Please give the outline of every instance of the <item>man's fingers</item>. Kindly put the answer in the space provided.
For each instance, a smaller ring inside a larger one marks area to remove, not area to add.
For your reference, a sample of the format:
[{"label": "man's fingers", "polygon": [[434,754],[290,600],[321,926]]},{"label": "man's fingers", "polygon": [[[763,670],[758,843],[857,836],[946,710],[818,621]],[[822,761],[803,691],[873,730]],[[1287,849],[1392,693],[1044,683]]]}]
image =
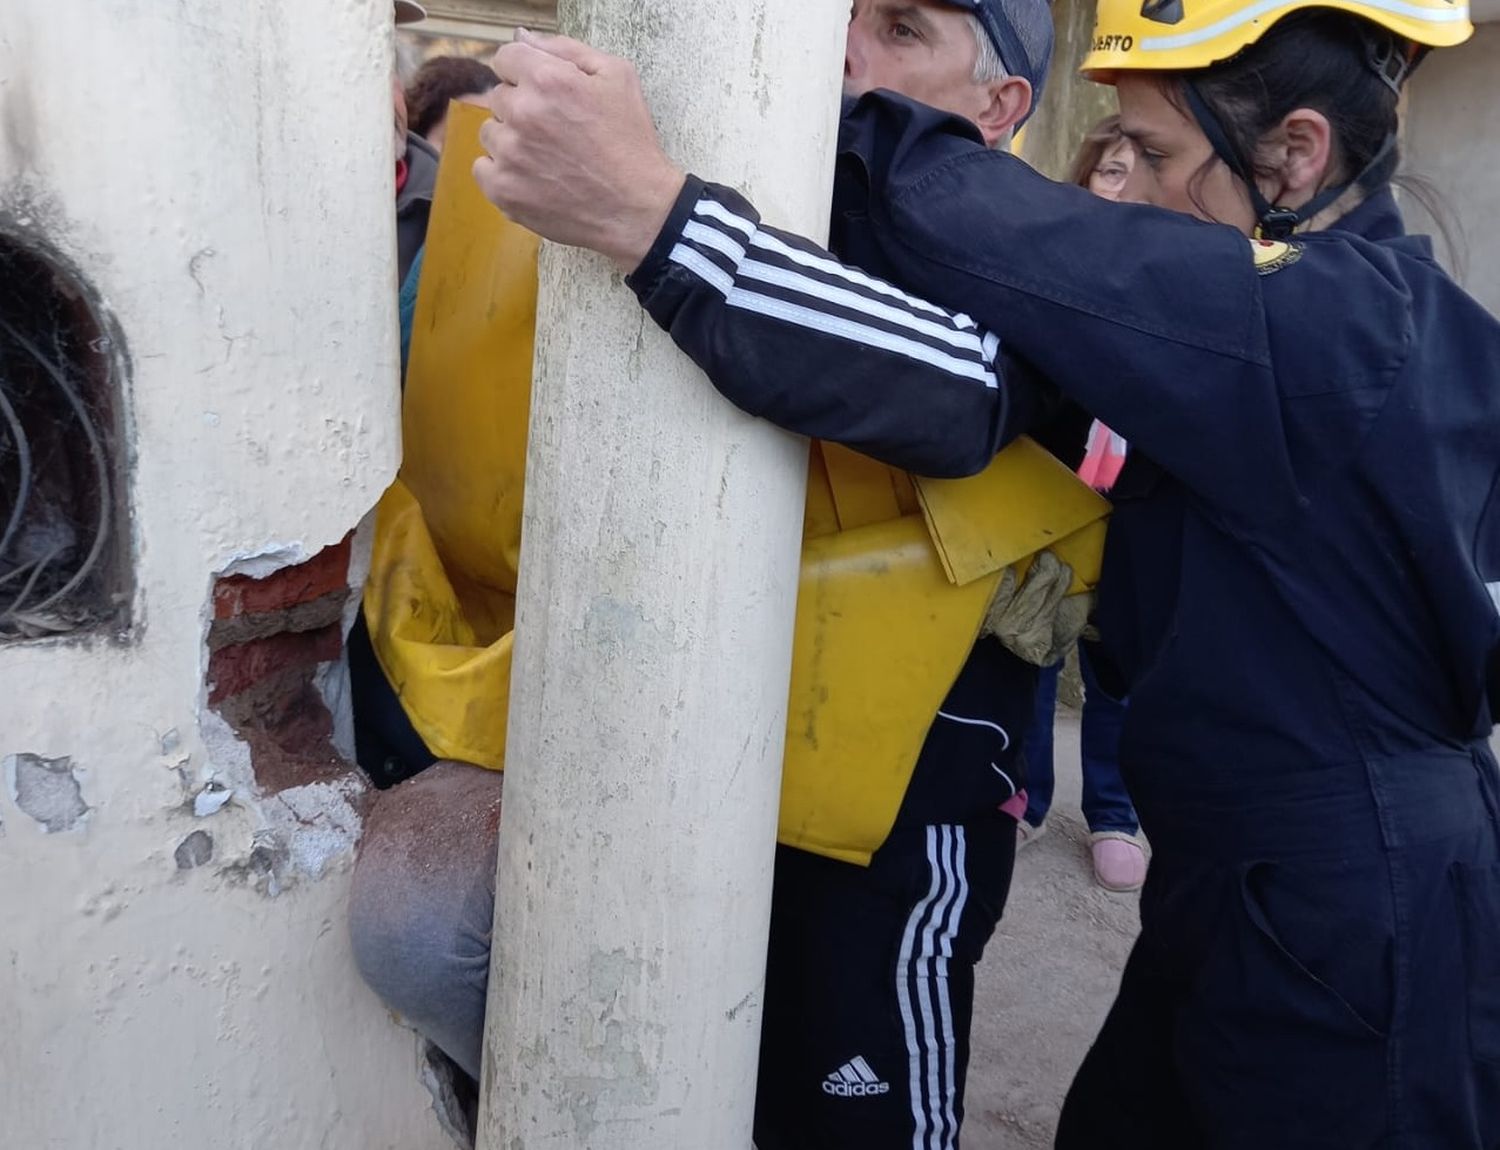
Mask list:
[{"label": "man's fingers", "polygon": [[485,121],[481,126],[479,132],[479,142],[489,157],[493,158],[499,156],[501,144],[502,122],[496,118]]},{"label": "man's fingers", "polygon": [[517,42],[527,45],[547,54],[569,62],[588,75],[597,74],[613,57],[583,42],[561,35],[541,35],[525,29],[518,29],[516,33]]},{"label": "man's fingers", "polygon": [[481,155],[472,163],[471,170],[473,178],[487,198],[497,167],[496,163],[493,158],[487,155]]},{"label": "man's fingers", "polygon": [[503,213],[513,218],[516,208],[510,194],[515,189],[501,163],[489,155],[482,155],[474,161],[471,170],[472,176],[481,193],[492,205]]},{"label": "man's fingers", "polygon": [[535,81],[547,73],[555,73],[565,69],[572,74],[579,72],[592,75],[600,71],[613,57],[579,41],[560,36],[543,37],[533,34],[526,35],[500,47],[491,59],[490,65],[502,85],[522,86]]},{"label": "man's fingers", "polygon": [[540,50],[528,42],[514,41],[499,47],[491,59],[490,65],[502,86],[507,85],[519,86],[534,82],[544,73],[565,70],[576,75],[577,67],[555,54]]},{"label": "man's fingers", "polygon": [[516,87],[502,83],[497,85],[488,92],[485,98],[486,105],[494,119],[503,122],[510,120],[509,106],[516,92]]},{"label": "man's fingers", "polygon": [[500,185],[502,174],[502,155],[504,127],[500,122],[492,119],[485,122],[480,129],[480,142],[485,152],[474,161],[471,169],[473,177],[484,196],[497,206],[504,207],[500,202]]}]

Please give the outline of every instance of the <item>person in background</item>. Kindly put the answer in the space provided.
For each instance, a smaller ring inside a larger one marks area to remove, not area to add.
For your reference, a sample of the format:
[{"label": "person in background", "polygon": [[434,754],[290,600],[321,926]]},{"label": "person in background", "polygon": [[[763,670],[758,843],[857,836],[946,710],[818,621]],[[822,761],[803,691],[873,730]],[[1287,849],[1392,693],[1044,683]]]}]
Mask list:
[{"label": "person in background", "polygon": [[1135,154],[1133,144],[1122,135],[1120,116],[1112,115],[1098,122],[1085,137],[1075,158],[1068,177],[1070,182],[1089,190],[1099,197],[1112,201],[1118,200],[1134,168]]},{"label": "person in background", "polygon": [[441,153],[444,144],[450,102],[455,100],[484,107],[484,96],[499,82],[492,69],[483,61],[463,56],[436,56],[424,62],[406,88],[405,95],[410,131],[424,139],[436,152]]},{"label": "person in background", "polygon": [[[1081,732],[1082,810],[1089,828],[1093,871],[1099,885],[1113,892],[1137,891],[1145,882],[1147,862],[1138,838],[1139,824],[1119,767],[1119,743],[1126,703],[1113,697],[1099,685],[1086,642],[1078,648],[1084,695]],[[1054,721],[1061,665],[1043,668],[1038,686],[1036,716],[1025,741],[1029,802],[1017,844],[1021,848],[1044,835],[1054,789]],[[1086,136],[1071,170],[1070,181],[1107,200],[1118,200],[1135,164],[1134,146],[1121,133],[1118,115],[1104,119]],[[1093,422],[1079,476],[1096,489],[1107,492],[1118,476],[1125,459],[1126,441],[1097,420]]]},{"label": "person in background", "polygon": [[[392,92],[394,112],[395,195],[398,253],[398,285],[404,284],[414,261],[425,239],[437,171],[437,151],[409,127],[408,107],[399,74],[392,72]],[[397,27],[412,24],[425,19],[426,11],[411,0],[394,0],[394,17]]]}]

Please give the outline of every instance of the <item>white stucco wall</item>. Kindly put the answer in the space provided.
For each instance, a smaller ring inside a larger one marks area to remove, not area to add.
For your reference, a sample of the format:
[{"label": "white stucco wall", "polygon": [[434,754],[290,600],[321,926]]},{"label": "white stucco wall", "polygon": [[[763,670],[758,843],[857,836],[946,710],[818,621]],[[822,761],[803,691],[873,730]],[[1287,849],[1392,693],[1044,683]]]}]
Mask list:
[{"label": "white stucco wall", "polygon": [[[1431,181],[1442,194],[1461,233],[1459,245],[1465,252],[1461,270],[1465,287],[1493,311],[1500,315],[1500,198],[1500,24],[1488,23],[1478,26],[1475,37],[1463,47],[1433,53],[1414,77],[1410,88],[1405,143],[1408,170]],[[1405,202],[1413,229],[1431,230],[1423,212],[1407,197]],[[1497,4],[1475,9],[1477,16],[1500,16]],[[1439,240],[1439,255],[1447,259]]]},{"label": "white stucco wall", "polygon": [[[212,574],[247,556],[303,557],[341,538],[377,498],[397,463],[388,0],[264,3],[257,0],[5,0],[0,25],[0,215],[42,230],[95,287],[123,333],[129,361],[130,499],[135,557],[134,629],[129,639],[0,646],[0,755],[71,756],[90,813],[77,830],[49,835],[0,788],[0,1145],[8,1149],[323,1148],[427,1150],[445,1145],[417,1079],[416,1045],[361,985],[348,954],[343,914],[355,818],[330,794],[312,794],[301,826],[283,804],[257,804],[232,737],[207,746],[203,721],[206,612]],[[256,832],[303,837],[324,876],[292,875],[276,898],[236,874]],[[185,791],[212,774],[236,788],[236,801],[202,820],[184,808]],[[210,865],[179,872],[172,851],[197,828],[210,829],[218,852]]]}]

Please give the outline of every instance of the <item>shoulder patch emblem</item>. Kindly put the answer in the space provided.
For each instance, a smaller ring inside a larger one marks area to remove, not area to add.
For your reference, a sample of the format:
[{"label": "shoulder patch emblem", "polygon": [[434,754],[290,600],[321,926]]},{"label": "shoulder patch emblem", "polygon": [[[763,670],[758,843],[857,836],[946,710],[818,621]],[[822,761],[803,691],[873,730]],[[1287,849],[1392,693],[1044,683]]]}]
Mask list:
[{"label": "shoulder patch emblem", "polygon": [[1300,260],[1304,250],[1303,245],[1293,242],[1258,239],[1252,239],[1250,242],[1255,269],[1259,275],[1266,276],[1278,272]]}]

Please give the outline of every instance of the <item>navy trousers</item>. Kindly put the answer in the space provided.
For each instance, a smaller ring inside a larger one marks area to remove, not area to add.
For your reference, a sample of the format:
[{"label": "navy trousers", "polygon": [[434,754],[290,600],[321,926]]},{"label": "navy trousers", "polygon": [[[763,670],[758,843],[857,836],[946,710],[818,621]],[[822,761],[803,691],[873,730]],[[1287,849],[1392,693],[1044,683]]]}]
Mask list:
[{"label": "navy trousers", "polygon": [[1157,801],[1134,792],[1155,855],[1142,900],[1142,930],[1111,1011],[1067,1098],[1056,1142],[1058,1150],[1095,1150],[1103,1146],[1160,1150],[1491,1150],[1500,1145],[1500,850],[1497,845],[1495,762],[1487,746],[1444,750],[1284,775],[1277,786]]}]

